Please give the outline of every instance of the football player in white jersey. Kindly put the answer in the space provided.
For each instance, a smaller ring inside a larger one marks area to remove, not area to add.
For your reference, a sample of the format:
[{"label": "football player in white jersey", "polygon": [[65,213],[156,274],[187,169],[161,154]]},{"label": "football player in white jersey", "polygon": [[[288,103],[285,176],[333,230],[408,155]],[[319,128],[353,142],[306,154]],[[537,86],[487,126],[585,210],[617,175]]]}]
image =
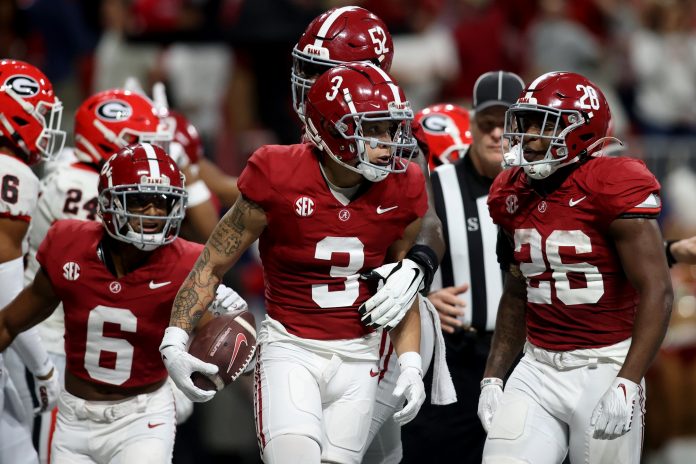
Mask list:
[{"label": "football player in white jersey", "polygon": [[[26,236],[36,205],[39,181],[29,167],[56,154],[64,145],[65,133],[60,130],[62,104],[53,91],[52,84],[44,74],[32,65],[20,61],[0,59],[0,306],[4,306],[21,291]],[[27,415],[0,353],[0,462],[31,463],[38,461],[32,445],[30,431],[22,425],[27,422]],[[40,410],[52,408],[60,391],[59,375],[42,344],[37,330],[30,330],[17,337],[11,347],[35,377],[36,391]]]}]

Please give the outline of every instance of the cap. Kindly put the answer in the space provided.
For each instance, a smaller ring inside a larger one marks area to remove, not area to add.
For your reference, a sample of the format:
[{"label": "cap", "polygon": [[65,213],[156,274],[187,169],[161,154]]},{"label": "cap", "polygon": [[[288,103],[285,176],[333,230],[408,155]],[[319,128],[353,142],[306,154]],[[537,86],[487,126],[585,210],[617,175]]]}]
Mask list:
[{"label": "cap", "polygon": [[507,107],[516,102],[524,88],[524,82],[517,74],[505,71],[493,71],[482,74],[477,80],[474,85],[473,110],[480,111],[486,108],[499,105]]}]

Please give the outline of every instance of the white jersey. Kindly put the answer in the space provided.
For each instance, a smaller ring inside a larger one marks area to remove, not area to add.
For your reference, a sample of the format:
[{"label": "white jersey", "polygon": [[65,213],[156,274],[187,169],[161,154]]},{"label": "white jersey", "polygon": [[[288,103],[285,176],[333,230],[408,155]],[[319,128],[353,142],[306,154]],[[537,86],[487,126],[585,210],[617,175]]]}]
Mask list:
[{"label": "white jersey", "polygon": [[[0,153],[0,217],[8,217],[28,222],[32,219],[37,203],[37,198],[39,194],[39,180],[30,167],[20,160],[12,156]],[[27,251],[26,236],[23,245],[23,252]]]},{"label": "white jersey", "polygon": [[[97,220],[97,202],[99,173],[83,163],[56,162],[51,165],[50,173],[40,182],[40,195],[29,233],[29,250],[25,274],[25,285],[32,281],[40,266],[36,259],[36,252],[52,223],[61,219]],[[62,303],[47,319],[38,326],[41,336],[48,351],[54,353],[63,353],[64,317]]]},{"label": "white jersey", "polygon": [[[38,458],[31,442],[30,429],[24,427],[28,420],[22,399],[15,386],[12,378],[24,374],[23,368],[20,373],[6,366],[3,361],[3,355],[12,351],[8,349],[5,353],[0,353],[0,438],[0,462],[35,463]],[[32,170],[22,161],[12,156],[0,152],[0,218],[9,218],[29,223],[35,211],[39,189],[39,180]],[[21,290],[21,271],[12,265],[12,270],[5,269],[0,277],[0,283],[3,291],[0,295],[0,308],[10,302]],[[24,236],[22,246],[23,253],[27,251],[27,235]]]}]

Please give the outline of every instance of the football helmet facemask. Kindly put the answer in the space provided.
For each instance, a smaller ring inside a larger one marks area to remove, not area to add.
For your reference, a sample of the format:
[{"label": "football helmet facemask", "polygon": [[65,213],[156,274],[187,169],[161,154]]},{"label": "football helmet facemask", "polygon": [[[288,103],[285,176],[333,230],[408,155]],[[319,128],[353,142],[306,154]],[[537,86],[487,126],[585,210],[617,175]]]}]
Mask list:
[{"label": "football helmet facemask", "polygon": [[362,61],[368,61],[388,72],[391,66],[394,50],[391,36],[384,22],[366,9],[354,6],[347,6],[332,9],[315,18],[307,28],[293,49],[293,67],[291,73],[293,107],[304,124],[305,118],[305,101],[308,92],[319,75],[331,68],[341,64]]},{"label": "football helmet facemask", "polygon": [[[103,164],[99,179],[99,214],[108,234],[115,239],[131,244],[144,251],[150,251],[174,241],[178,235],[185,212],[187,194],[184,188],[184,177],[174,162],[161,147],[147,143],[140,143],[125,147],[113,155]],[[166,214],[149,214],[153,209],[164,210]]]},{"label": "football helmet facemask", "polygon": [[[607,137],[608,124],[611,118],[610,109],[602,92],[597,86],[581,75],[567,72],[552,72],[543,75],[532,82],[523,92],[517,102],[510,106],[506,113],[503,139],[509,141],[510,151],[504,155],[504,167],[522,166],[528,176],[534,179],[542,179],[551,175],[560,167],[576,162],[584,156],[591,155],[599,150]],[[524,155],[528,143],[539,138],[550,141],[548,147],[542,159],[528,161]],[[530,127],[535,127],[539,130],[528,133]]]},{"label": "football helmet facemask", "polygon": [[[381,68],[368,63],[353,63],[332,68],[319,77],[307,96],[306,136],[315,146],[329,155],[337,162],[348,169],[361,174],[368,180],[374,182],[381,181],[390,173],[404,172],[417,147],[417,143],[411,132],[413,113],[402,91]],[[367,147],[387,146],[390,152],[389,162],[383,164],[375,164],[370,161],[367,151]],[[391,140],[373,137],[364,130],[372,124],[382,122],[388,123]]]},{"label": "football helmet facemask", "polygon": [[0,135],[11,145],[17,148],[27,164],[32,165],[43,159],[51,159],[63,149],[66,133],[60,129],[63,107],[61,101],[55,96],[52,84],[44,74],[34,66],[21,61],[4,59],[0,61]]}]

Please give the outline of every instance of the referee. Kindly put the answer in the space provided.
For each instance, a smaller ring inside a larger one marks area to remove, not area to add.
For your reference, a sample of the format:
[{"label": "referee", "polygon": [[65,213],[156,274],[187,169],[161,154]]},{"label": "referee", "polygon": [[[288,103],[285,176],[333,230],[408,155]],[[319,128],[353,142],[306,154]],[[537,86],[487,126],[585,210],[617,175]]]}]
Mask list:
[{"label": "referee", "polygon": [[[497,71],[482,74],[474,85],[474,114],[470,125],[471,144],[467,147],[461,145],[462,136],[469,128],[461,127],[466,118],[457,117],[456,113],[467,111],[455,105],[437,105],[423,112],[421,122],[434,158],[441,155],[443,137],[449,137],[450,143],[465,153],[452,163],[439,166],[431,176],[437,213],[443,225],[447,250],[432,285],[429,298],[439,312],[446,345],[447,362],[456,388],[458,403],[446,406],[433,406],[427,399],[415,420],[402,429],[404,456],[403,463],[481,463],[485,434],[477,415],[479,388],[490,346],[498,305],[502,292],[502,275],[496,254],[497,229],[489,216],[486,201],[493,179],[501,170],[502,154],[501,141],[505,111],[520,95],[524,87],[522,79],[511,72]],[[428,384],[432,382],[432,367],[425,377],[426,392],[431,392]]]}]

